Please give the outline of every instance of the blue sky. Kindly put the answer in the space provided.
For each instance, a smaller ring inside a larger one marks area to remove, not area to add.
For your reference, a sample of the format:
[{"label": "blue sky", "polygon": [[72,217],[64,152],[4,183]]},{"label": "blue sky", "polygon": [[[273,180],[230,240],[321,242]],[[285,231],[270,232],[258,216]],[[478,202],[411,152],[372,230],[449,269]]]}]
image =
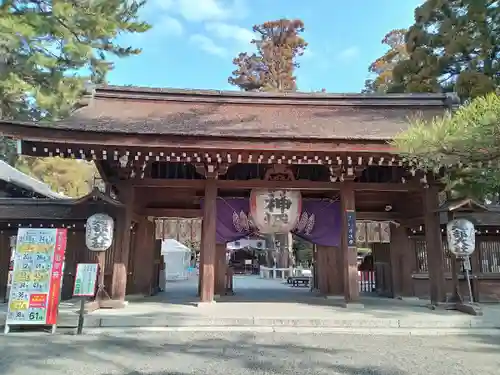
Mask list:
[{"label": "blue sky", "polygon": [[412,23],[414,10],[423,0],[314,0],[310,1],[288,0],[150,0],[142,12],[144,18],[153,25],[153,29],[142,35],[120,36],[120,42],[144,49],[141,55],[118,60],[110,77],[110,84],[123,85],[128,84],[142,86],[229,90],[236,89],[227,83],[227,79],[233,69],[232,58],[242,51],[254,51],[249,41],[252,37],[251,26],[270,20],[285,18],[299,18],[304,21],[306,29],[304,36],[309,44],[308,51],[300,60],[301,66],[297,72],[299,91],[307,91],[325,89],[329,92],[359,92],[368,76],[367,68],[371,62],[386,51],[380,41],[390,29],[409,27]]}]

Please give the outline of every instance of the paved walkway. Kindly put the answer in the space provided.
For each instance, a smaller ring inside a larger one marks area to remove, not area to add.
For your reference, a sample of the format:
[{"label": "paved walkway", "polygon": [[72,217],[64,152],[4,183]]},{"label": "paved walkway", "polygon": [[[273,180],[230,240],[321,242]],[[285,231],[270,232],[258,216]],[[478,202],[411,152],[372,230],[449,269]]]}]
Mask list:
[{"label": "paved walkway", "polygon": [[[222,296],[216,303],[199,307],[195,306],[197,286],[197,280],[171,282],[167,291],[156,296],[131,300],[125,309],[113,310],[100,310],[87,315],[85,321],[85,326],[90,327],[238,327],[246,326],[263,327],[313,327],[394,328],[500,328],[500,305],[483,305],[484,316],[474,317],[453,311],[448,311],[440,309],[432,311],[427,308],[425,301],[404,301],[381,298],[367,297],[361,298],[365,308],[351,310],[336,305],[334,301],[315,296],[306,288],[294,288],[277,280],[266,280],[248,276],[237,276],[234,283],[236,296]],[[78,301],[61,302],[59,326],[76,327]],[[6,317],[0,317],[0,325]],[[7,306],[3,305],[3,316]]]},{"label": "paved walkway", "polygon": [[337,334],[225,332],[168,332],[130,333],[116,331],[109,334],[75,336],[14,334],[0,337],[0,374],[25,375],[32,373],[39,375],[170,375],[206,374],[211,375],[410,375],[498,375],[500,366],[500,337],[466,335],[458,337],[449,335],[439,337]]}]

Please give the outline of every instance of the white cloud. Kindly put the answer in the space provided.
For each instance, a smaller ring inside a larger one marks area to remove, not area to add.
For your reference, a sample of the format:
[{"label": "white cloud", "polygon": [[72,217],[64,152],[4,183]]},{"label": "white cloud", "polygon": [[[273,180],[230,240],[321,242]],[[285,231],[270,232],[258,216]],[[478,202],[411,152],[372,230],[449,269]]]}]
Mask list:
[{"label": "white cloud", "polygon": [[184,30],[184,28],[180,21],[175,18],[174,18],[167,15],[162,17],[161,17],[155,26],[163,33],[165,33],[170,35],[179,36],[183,34]]},{"label": "white cloud", "polygon": [[[149,10],[151,18],[155,18],[154,29],[161,34],[179,37],[183,35],[187,37],[190,43],[207,52],[214,55],[227,57],[234,53],[251,51],[254,49],[250,42],[254,37],[254,33],[250,30],[227,22],[246,17],[248,10],[246,4],[247,0],[152,0]],[[200,23],[204,30],[189,36],[190,23]]]},{"label": "white cloud", "polygon": [[174,4],[174,0],[154,0],[153,3],[153,4],[155,8],[159,8],[164,10],[168,10],[172,8]]},{"label": "white cloud", "polygon": [[242,27],[221,22],[210,22],[205,25],[206,30],[215,37],[224,40],[231,40],[235,41],[237,45],[235,47],[238,49],[249,49],[251,45],[250,41],[255,38],[255,34],[250,30]]},{"label": "white cloud", "polygon": [[155,0],[155,5],[159,8],[170,13],[179,15],[187,21],[192,22],[196,22],[217,21],[245,17],[248,12],[245,0]]},{"label": "white cloud", "polygon": [[351,61],[359,56],[359,48],[356,46],[352,46],[343,50],[337,55],[337,59],[342,61],[347,62]]},{"label": "white cloud", "polygon": [[204,51],[210,54],[221,57],[227,57],[227,50],[224,48],[218,45],[210,38],[204,35],[200,34],[194,34],[189,39],[190,43],[195,44],[199,48]]}]

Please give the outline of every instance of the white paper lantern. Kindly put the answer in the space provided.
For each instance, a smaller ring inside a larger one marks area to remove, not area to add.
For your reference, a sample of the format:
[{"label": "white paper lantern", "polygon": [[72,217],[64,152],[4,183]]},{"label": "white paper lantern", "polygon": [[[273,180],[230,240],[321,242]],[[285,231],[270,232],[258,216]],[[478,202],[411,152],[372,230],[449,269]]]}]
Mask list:
[{"label": "white paper lantern", "polygon": [[86,226],[86,245],[89,250],[94,251],[105,251],[111,247],[113,239],[114,227],[114,220],[108,215],[103,213],[99,213],[93,215],[87,219]]},{"label": "white paper lantern", "polygon": [[447,237],[449,249],[452,253],[459,257],[468,257],[474,252],[475,248],[475,228],[473,223],[468,220],[464,219],[457,219],[450,221],[447,225]]},{"label": "white paper lantern", "polygon": [[250,207],[252,219],[255,226],[261,233],[265,234],[288,233],[295,227],[302,211],[302,203],[300,190],[277,190],[255,189],[251,191],[250,203]]}]

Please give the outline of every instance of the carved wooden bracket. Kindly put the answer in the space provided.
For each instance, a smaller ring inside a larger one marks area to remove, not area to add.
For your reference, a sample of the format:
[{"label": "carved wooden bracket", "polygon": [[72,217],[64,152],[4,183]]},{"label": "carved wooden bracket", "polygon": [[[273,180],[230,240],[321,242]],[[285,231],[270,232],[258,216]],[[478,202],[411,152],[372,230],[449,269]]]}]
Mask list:
[{"label": "carved wooden bracket", "polygon": [[285,165],[281,164],[271,164],[266,171],[264,176],[264,180],[269,181],[295,181],[295,177],[291,168]]},{"label": "carved wooden bracket", "polygon": [[330,166],[329,170],[330,174],[330,181],[334,182],[339,181],[352,181],[356,178],[359,178],[365,169],[365,166],[343,166],[337,165],[335,166]]},{"label": "carved wooden bracket", "polygon": [[336,166],[330,166],[329,170],[330,174],[330,180],[331,182],[335,182],[339,180],[342,176],[342,167],[338,165]]},{"label": "carved wooden bracket", "polygon": [[362,174],[366,168],[365,166],[355,166],[354,169],[355,176],[358,178],[361,177]]},{"label": "carved wooden bracket", "polygon": [[196,165],[195,163],[196,172],[201,175],[205,177],[207,179],[218,179],[218,177],[226,174],[229,167],[229,165],[227,164],[209,164],[197,163]]}]

